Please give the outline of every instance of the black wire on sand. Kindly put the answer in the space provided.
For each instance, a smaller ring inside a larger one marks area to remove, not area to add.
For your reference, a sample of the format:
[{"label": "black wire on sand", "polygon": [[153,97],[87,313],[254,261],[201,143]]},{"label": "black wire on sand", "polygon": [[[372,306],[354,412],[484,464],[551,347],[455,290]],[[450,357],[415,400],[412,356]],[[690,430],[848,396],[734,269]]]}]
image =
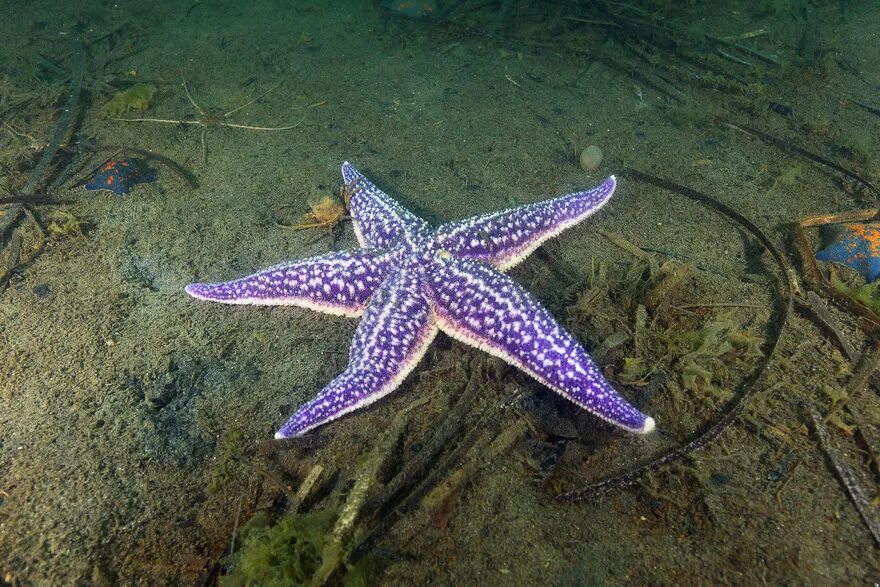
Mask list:
[{"label": "black wire on sand", "polygon": [[774,147],[797,154],[805,158],[834,170],[852,179],[873,191],[875,195],[880,195],[880,191],[873,184],[863,177],[851,170],[831,160],[816,154],[789,141],[782,140],[760,130],[741,124],[730,121],[719,119],[721,123],[746,134],[751,135]]},{"label": "black wire on sand", "polygon": [[642,463],[627,471],[607,477],[588,485],[557,495],[557,501],[578,501],[597,497],[619,488],[632,484],[645,474],[676,461],[693,452],[702,449],[721,435],[743,412],[748,402],[756,392],[758,383],[764,374],[777,348],[793,305],[794,289],[785,259],[777,248],[755,224],[735,210],[708,195],[657,176],[626,167],[621,175],[680,195],[711,208],[752,234],[766,249],[776,263],[781,290],[775,288],[775,318],[769,322],[762,350],[762,356],[753,370],[738,387],[738,394],[718,420],[697,434],[687,443]]}]

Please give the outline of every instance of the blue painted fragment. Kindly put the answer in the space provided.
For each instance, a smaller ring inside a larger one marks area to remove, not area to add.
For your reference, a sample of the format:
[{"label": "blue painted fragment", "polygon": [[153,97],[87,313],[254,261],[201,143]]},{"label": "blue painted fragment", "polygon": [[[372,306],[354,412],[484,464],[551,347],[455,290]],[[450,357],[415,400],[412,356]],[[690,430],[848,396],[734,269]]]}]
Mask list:
[{"label": "blue painted fragment", "polygon": [[831,262],[835,262],[849,266],[861,274],[868,282],[872,282],[880,276],[880,224],[876,223],[846,225],[831,244],[815,254],[816,260]]}]

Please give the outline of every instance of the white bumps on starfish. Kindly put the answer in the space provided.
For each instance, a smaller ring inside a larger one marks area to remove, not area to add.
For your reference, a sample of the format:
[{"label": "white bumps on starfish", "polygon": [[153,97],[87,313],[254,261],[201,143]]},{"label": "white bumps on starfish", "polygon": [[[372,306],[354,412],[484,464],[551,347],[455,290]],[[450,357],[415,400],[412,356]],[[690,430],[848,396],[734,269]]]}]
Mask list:
[{"label": "white bumps on starfish", "polygon": [[438,331],[490,353],[523,370],[548,387],[602,419],[635,433],[650,433],[655,427],[654,420],[638,411],[611,387],[584,349],[533,296],[503,273],[523,260],[541,244],[596,212],[611,198],[617,182],[613,176],[594,189],[443,225],[435,230],[394,201],[347,162],[341,167],[344,180],[351,191],[350,209],[361,250],[333,253],[277,265],[252,275],[228,282],[187,285],[186,292],[199,299],[231,304],[294,305],[332,314],[362,318],[350,348],[348,367],[313,399],[302,406],[276,433],[276,438],[294,437],[373,402],[394,390],[418,363]]}]

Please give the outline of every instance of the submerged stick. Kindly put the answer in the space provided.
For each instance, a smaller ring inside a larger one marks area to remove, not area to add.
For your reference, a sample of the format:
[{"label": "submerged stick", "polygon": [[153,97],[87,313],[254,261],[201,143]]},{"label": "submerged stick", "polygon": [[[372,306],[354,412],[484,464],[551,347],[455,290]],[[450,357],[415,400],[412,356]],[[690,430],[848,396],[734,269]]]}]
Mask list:
[{"label": "submerged stick", "polygon": [[809,414],[822,451],[830,462],[838,479],[873,538],[877,546],[880,546],[880,517],[875,513],[874,509],[857,480],[853,471],[839,456],[837,452],[832,446],[822,418],[811,410]]}]

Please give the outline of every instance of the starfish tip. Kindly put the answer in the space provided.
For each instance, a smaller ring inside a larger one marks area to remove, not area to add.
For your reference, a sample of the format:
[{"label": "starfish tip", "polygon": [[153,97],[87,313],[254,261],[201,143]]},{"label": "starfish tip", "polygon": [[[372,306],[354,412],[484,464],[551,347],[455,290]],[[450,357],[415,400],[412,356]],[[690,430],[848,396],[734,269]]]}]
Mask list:
[{"label": "starfish tip", "polygon": [[204,286],[206,284],[193,283],[186,286],[184,290],[187,294],[197,299],[202,300],[210,301],[213,299],[209,296],[208,296]]},{"label": "starfish tip", "polygon": [[615,175],[611,175],[605,180],[604,185],[607,190],[612,194],[616,188],[617,180]]},{"label": "starfish tip", "polygon": [[639,429],[634,432],[641,434],[648,434],[654,431],[656,427],[654,419],[650,417],[646,417],[645,421],[643,426]]}]

